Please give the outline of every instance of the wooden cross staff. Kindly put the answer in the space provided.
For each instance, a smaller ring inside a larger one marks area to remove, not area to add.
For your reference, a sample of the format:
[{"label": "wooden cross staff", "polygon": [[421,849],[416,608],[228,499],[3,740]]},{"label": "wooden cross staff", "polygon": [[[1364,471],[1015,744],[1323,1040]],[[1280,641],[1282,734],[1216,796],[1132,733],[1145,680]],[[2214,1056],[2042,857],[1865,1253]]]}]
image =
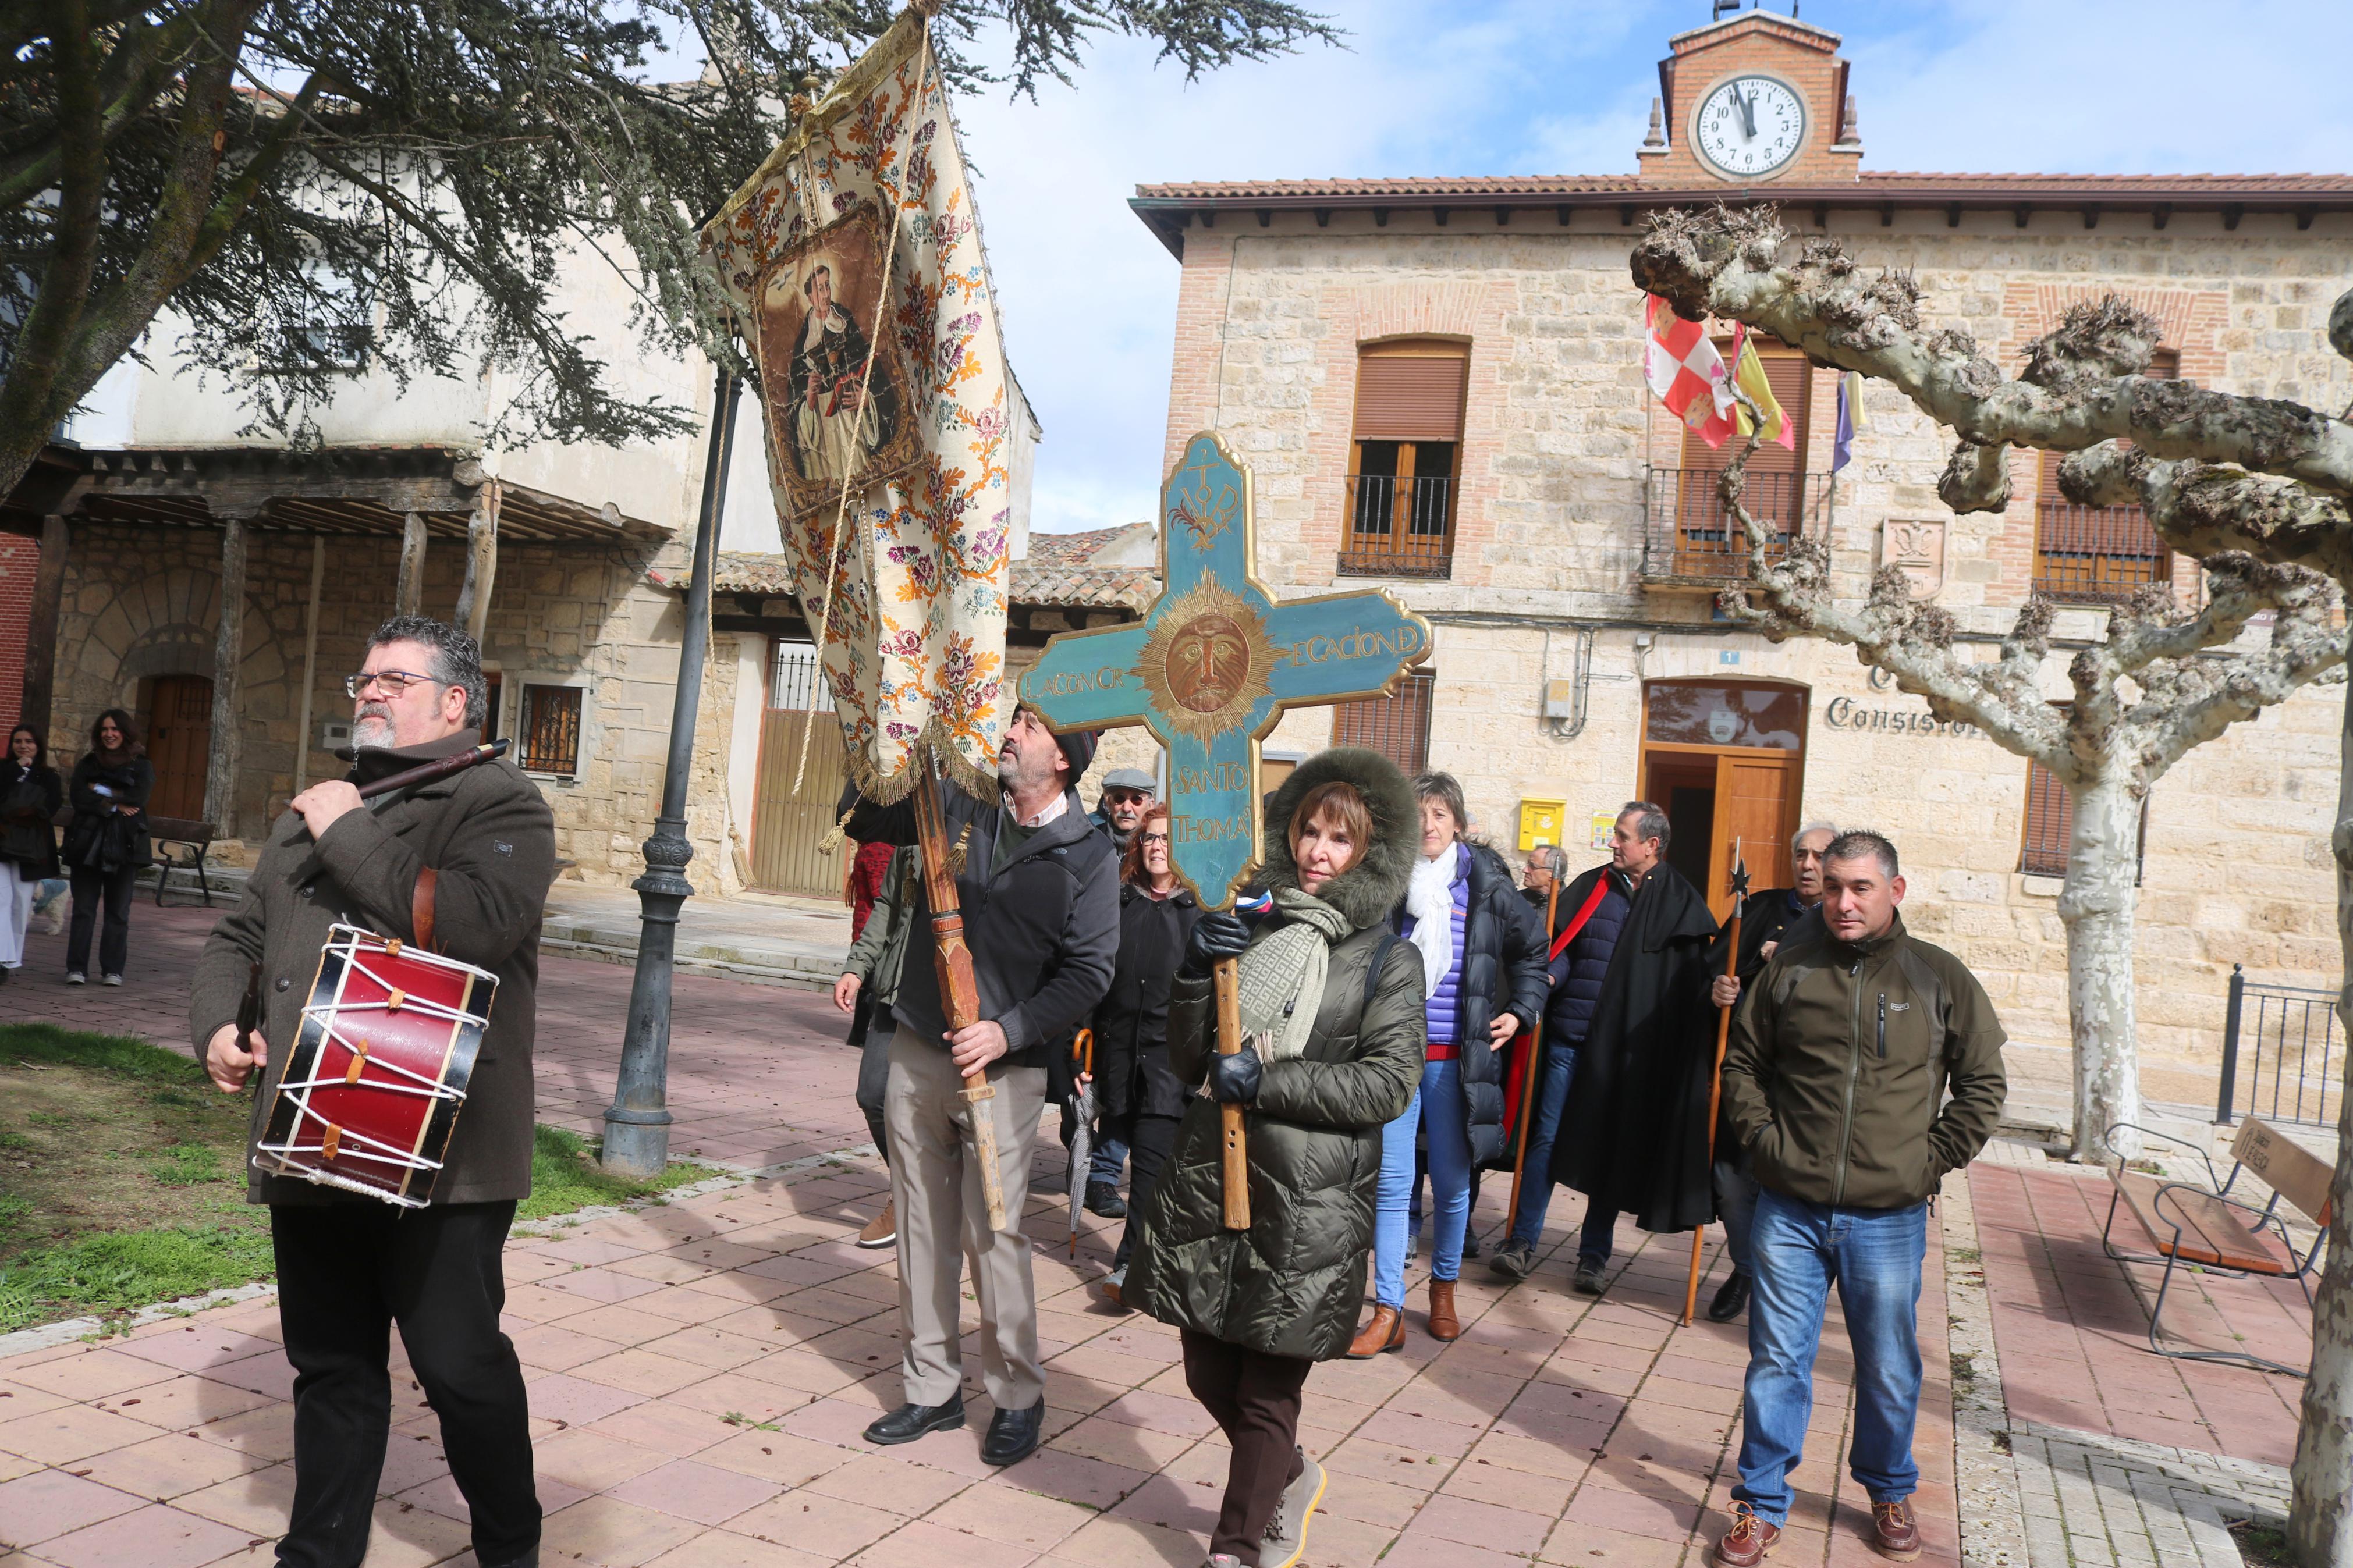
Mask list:
[{"label": "wooden cross staff", "polygon": [[[1726,1052],[1733,1005],[1719,1007],[1718,1029],[1715,1040],[1707,1119],[1708,1178],[1712,1184],[1715,1131],[1720,1110],[1721,1071]],[[1732,876],[1733,909],[1728,932],[1729,946],[1724,973],[1727,977],[1735,974],[1738,959],[1742,921],[1749,879],[1744,862],[1738,862]],[[1701,1272],[1702,1254],[1705,1225],[1694,1228],[1683,1321],[1686,1325],[1694,1321]]]},{"label": "wooden cross staff", "polygon": [[[1205,909],[1226,910],[1263,858],[1260,743],[1286,709],[1383,695],[1430,650],[1430,627],[1382,590],[1277,600],[1254,575],[1255,542],[1250,476],[1213,431],[1192,437],[1164,485],[1160,521],[1162,593],[1140,623],[1056,636],[1020,682],[1020,700],[1059,731],[1143,724],[1167,752],[1171,864]],[[1220,1109],[1225,1130],[1224,1224],[1243,1230],[1250,1223],[1242,1109],[1230,1104]],[[1220,1054],[1242,1048],[1238,1005],[1239,960],[1224,960],[1213,974]]]}]

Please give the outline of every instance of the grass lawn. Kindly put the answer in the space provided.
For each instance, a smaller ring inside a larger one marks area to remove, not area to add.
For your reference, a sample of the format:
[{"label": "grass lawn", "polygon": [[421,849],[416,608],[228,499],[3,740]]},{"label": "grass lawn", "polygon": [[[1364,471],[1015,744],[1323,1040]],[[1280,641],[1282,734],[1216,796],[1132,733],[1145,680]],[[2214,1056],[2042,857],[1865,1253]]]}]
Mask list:
[{"label": "grass lawn", "polygon": [[[220,1095],[189,1057],[138,1038],[75,1032],[43,1024],[0,1025],[0,1332],[89,1314],[120,1321],[144,1305],[269,1279],[272,1263],[266,1210],[245,1204],[243,1159],[252,1097]],[[570,1131],[541,1126],[534,1145],[533,1193],[518,1215],[534,1220],[651,1194],[715,1173],[708,1168],[674,1163],[659,1182],[642,1184],[614,1179],[593,1163],[594,1145]]]}]

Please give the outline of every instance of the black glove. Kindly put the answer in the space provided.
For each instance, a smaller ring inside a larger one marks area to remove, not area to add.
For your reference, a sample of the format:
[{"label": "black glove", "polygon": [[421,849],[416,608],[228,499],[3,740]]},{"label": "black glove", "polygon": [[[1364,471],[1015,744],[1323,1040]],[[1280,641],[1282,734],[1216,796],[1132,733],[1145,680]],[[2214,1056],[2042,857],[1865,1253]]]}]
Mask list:
[{"label": "black glove", "polygon": [[1229,912],[1205,912],[1196,923],[1189,937],[1180,973],[1197,978],[1208,974],[1219,960],[1241,956],[1249,943],[1250,929],[1240,916]]},{"label": "black glove", "polygon": [[1261,1090],[1263,1075],[1262,1062],[1255,1050],[1247,1047],[1232,1055],[1212,1056],[1208,1085],[1211,1097],[1221,1103],[1247,1104],[1254,1101]]}]

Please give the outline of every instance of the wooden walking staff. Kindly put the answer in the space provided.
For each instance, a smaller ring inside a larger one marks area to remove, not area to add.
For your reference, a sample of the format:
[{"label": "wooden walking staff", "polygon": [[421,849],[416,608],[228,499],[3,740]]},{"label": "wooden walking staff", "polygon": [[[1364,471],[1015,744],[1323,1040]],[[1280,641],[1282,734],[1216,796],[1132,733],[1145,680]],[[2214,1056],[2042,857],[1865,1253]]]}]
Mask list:
[{"label": "wooden walking staff", "polygon": [[[1545,1014],[1541,1009],[1530,1031],[1530,1043],[1523,1070],[1519,1121],[1512,1184],[1503,1227],[1504,1240],[1508,1243],[1515,1222],[1522,1187],[1530,1126],[1535,1111],[1533,1097],[1536,1089],[1535,1068],[1541,1055]],[[1545,930],[1548,942],[1555,927],[1560,888],[1560,862],[1556,858],[1546,901]]]},{"label": "wooden walking staff", "polygon": [[[981,1020],[972,955],[965,939],[952,844],[948,842],[934,759],[927,752],[917,760],[918,779],[913,795],[913,809],[934,937],[938,992],[947,1029],[954,1034]],[[999,1169],[993,1107],[986,1103],[996,1097],[983,1067],[965,1075],[963,1091],[991,1231],[1003,1231],[1007,1223],[1002,1176]]]},{"label": "wooden walking staff", "polygon": [[[1732,1012],[1736,1003],[1719,1007],[1719,1021],[1715,1047],[1707,1119],[1708,1177],[1712,1184],[1715,1131],[1720,1109],[1721,1072],[1726,1052]],[[1736,863],[1732,880],[1734,905],[1728,933],[1729,947],[1724,973],[1728,977],[1735,975],[1738,957],[1742,920],[1749,878],[1744,863]],[[1694,1321],[1701,1274],[1702,1254],[1705,1226],[1694,1226],[1685,1302],[1681,1322],[1688,1324]]]},{"label": "wooden walking staff", "polygon": [[[1192,437],[1164,483],[1159,527],[1163,592],[1141,622],[1056,636],[1020,682],[1020,700],[1058,732],[1143,724],[1167,752],[1171,865],[1205,910],[1228,910],[1261,860],[1262,814],[1259,744],[1286,709],[1383,695],[1430,650],[1430,627],[1381,590],[1278,600],[1255,577],[1250,477],[1214,432]],[[1243,1108],[1223,1105],[1224,1224],[1236,1230],[1250,1226]],[[1212,972],[1220,1054],[1241,1050],[1238,960],[1226,960]]]}]

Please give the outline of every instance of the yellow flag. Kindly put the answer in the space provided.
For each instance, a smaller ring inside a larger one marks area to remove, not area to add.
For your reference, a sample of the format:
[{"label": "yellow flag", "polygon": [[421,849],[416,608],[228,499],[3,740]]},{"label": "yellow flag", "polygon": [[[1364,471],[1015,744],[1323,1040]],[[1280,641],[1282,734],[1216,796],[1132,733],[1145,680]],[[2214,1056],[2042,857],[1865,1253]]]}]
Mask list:
[{"label": "yellow flag", "polygon": [[[1764,418],[1763,438],[1794,450],[1794,425],[1774,396],[1767,374],[1751,339],[1744,330],[1740,335],[1734,375],[1735,384],[1754,401]],[[1733,412],[1738,432],[1743,437],[1751,433],[1751,422],[1745,405],[1736,402]]]}]

